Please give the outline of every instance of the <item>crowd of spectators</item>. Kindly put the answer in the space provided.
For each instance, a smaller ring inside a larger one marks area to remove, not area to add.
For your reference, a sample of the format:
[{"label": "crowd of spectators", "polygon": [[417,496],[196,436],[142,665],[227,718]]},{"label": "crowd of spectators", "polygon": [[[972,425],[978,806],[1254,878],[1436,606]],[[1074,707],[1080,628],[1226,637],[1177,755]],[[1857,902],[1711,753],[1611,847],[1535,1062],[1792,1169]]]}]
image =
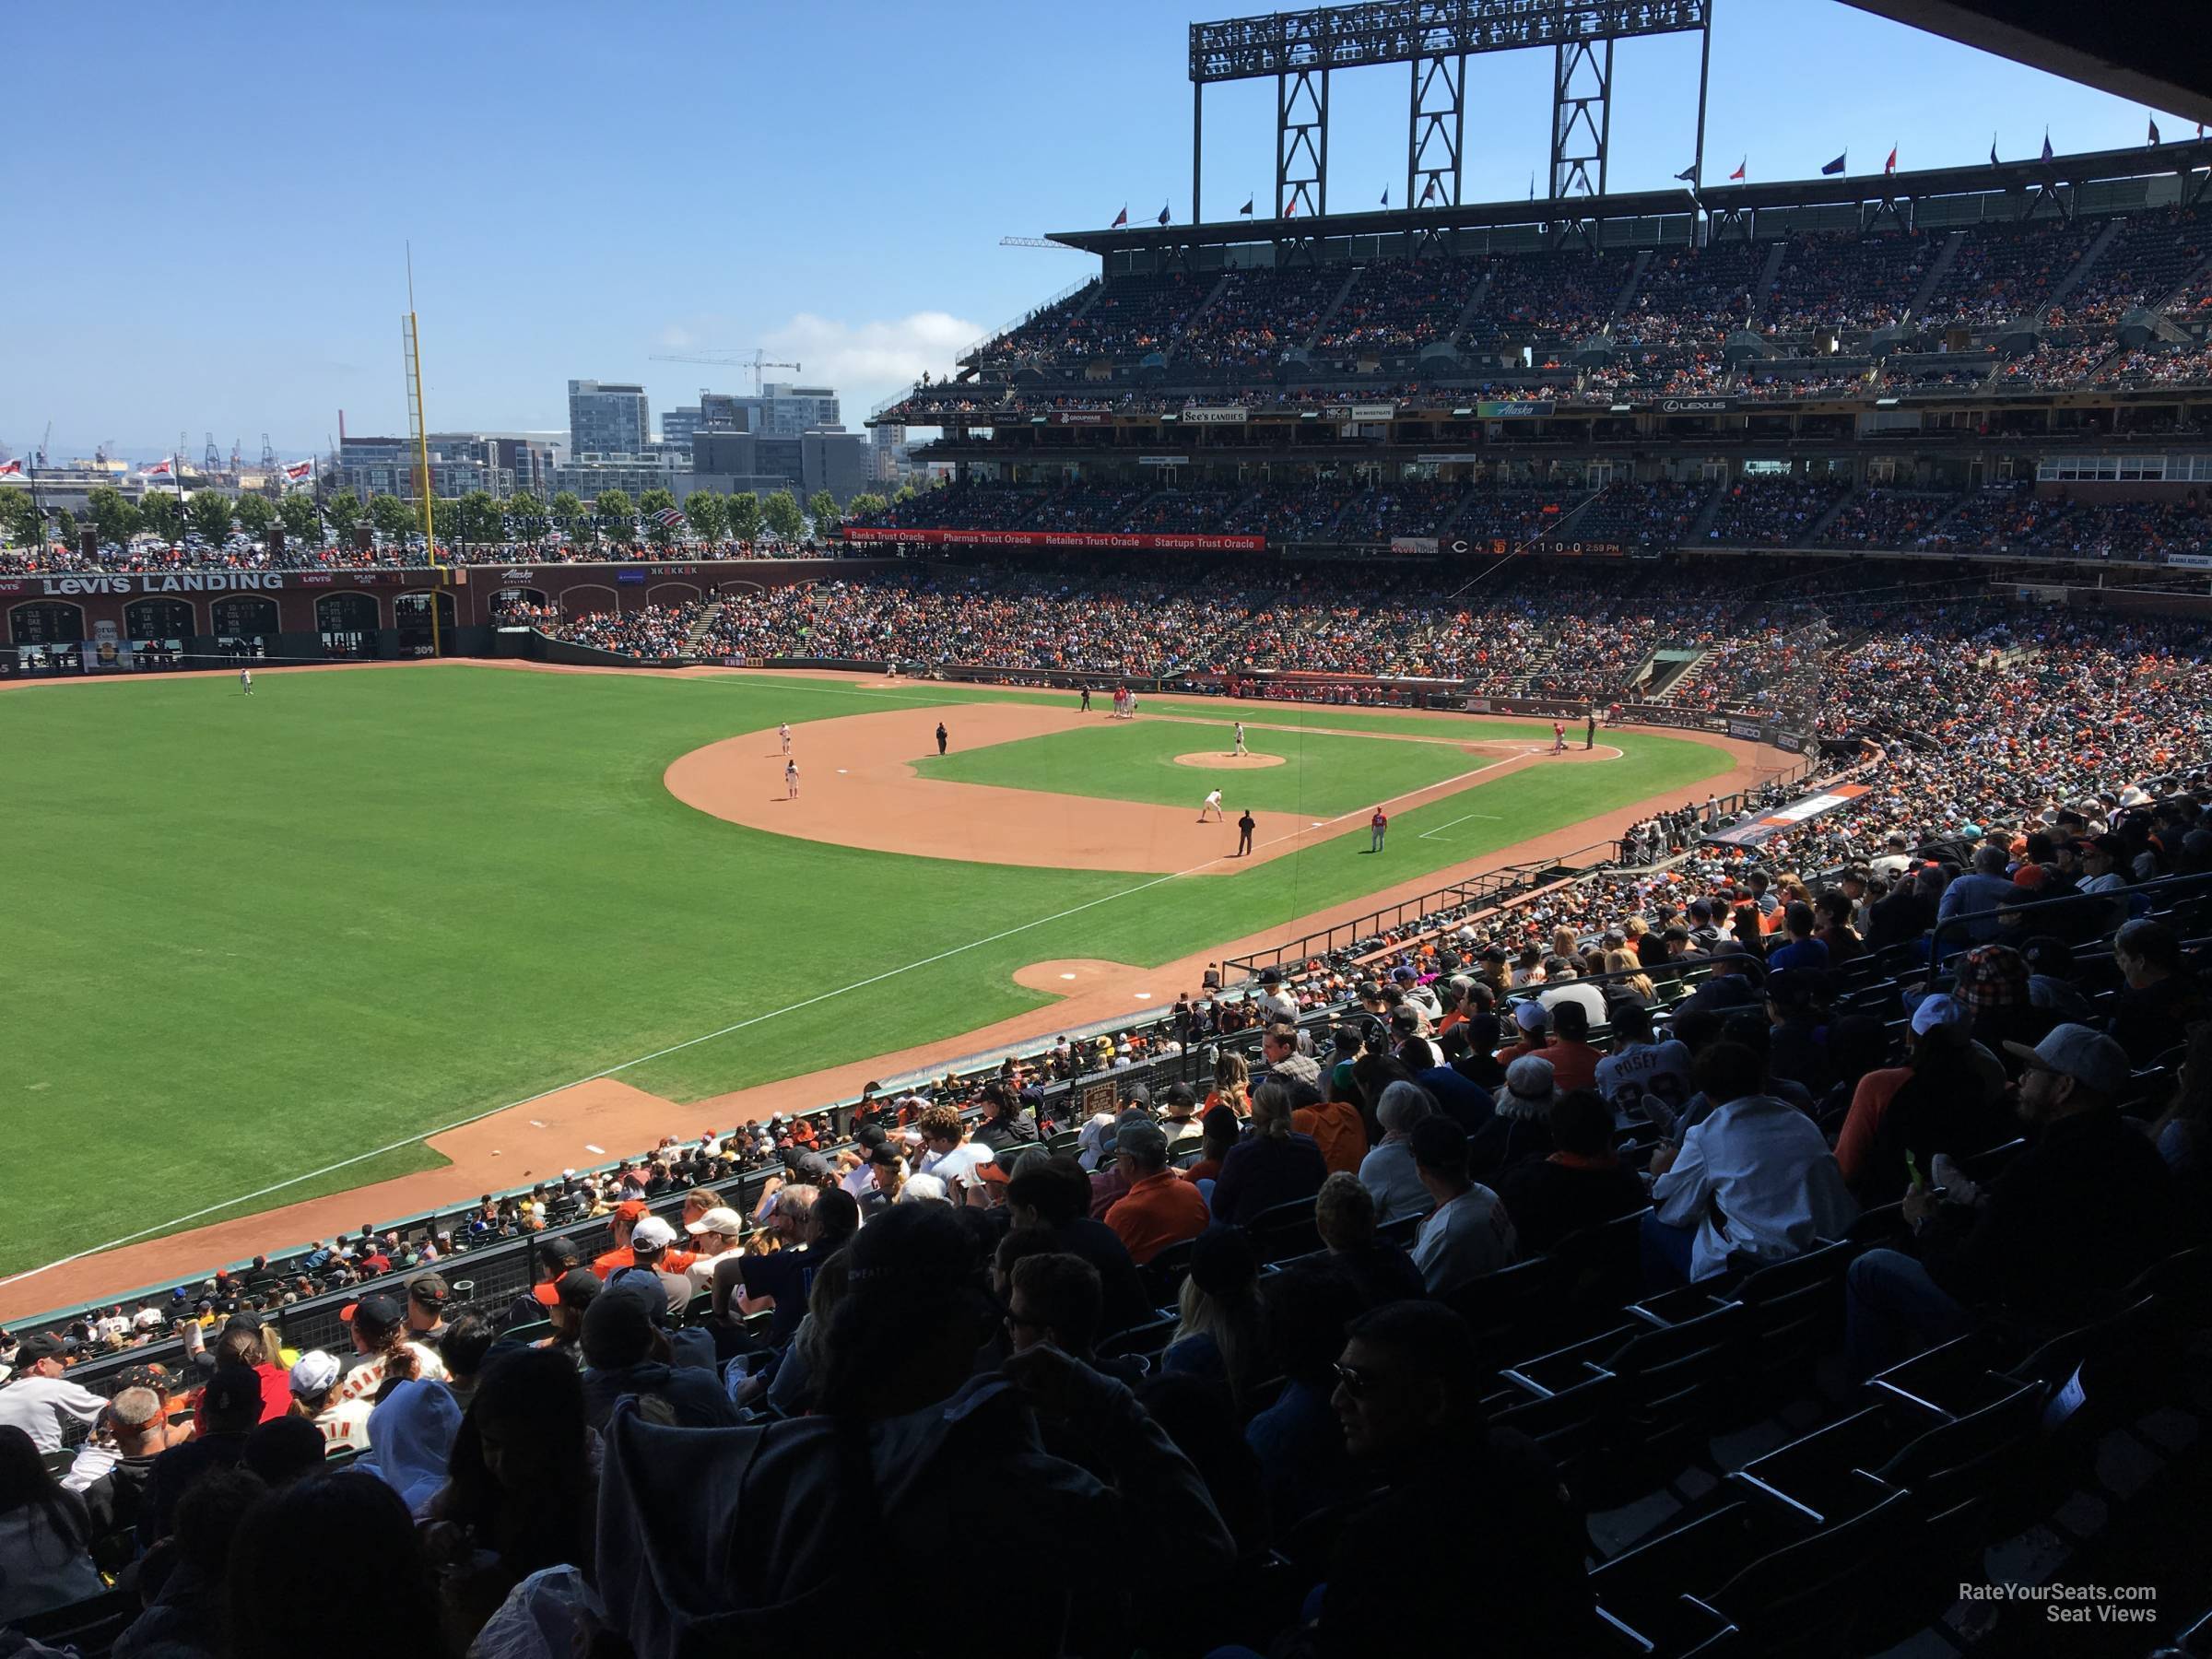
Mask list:
[{"label": "crowd of spectators", "polygon": [[1379,260],[1363,266],[1356,282],[1315,340],[1316,350],[1325,355],[1359,352],[1405,353],[1449,338],[1481,277],[1484,266],[1477,261],[1437,258]]},{"label": "crowd of spectators", "polygon": [[686,654],[691,631],[710,607],[708,601],[693,601],[677,606],[665,606],[649,604],[626,612],[597,612],[572,618],[547,620],[540,629],[552,639],[646,659],[660,659]]},{"label": "crowd of spectators", "polygon": [[1345,286],[1347,273],[1340,266],[1284,268],[1258,267],[1230,271],[1182,336],[1177,348],[1178,359],[1210,367],[1265,371],[1272,369],[1289,348],[1304,346],[1331,301]]},{"label": "crowd of spectators", "polygon": [[2076,288],[2060,301],[2048,319],[2052,326],[2107,328],[2116,325],[2129,310],[2157,304],[2195,272],[2212,252],[2207,219],[2198,209],[2175,206],[2130,216]]}]

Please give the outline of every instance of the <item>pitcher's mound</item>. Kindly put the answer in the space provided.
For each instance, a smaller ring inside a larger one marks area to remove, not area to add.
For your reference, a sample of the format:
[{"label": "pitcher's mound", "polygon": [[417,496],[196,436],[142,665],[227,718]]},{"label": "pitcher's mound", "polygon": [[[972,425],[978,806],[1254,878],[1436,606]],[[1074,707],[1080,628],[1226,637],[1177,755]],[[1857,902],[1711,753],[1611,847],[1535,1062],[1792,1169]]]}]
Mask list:
[{"label": "pitcher's mound", "polygon": [[1285,758],[1277,755],[1253,753],[1238,756],[1218,752],[1198,752],[1180,755],[1175,758],[1176,764],[1195,768],[1227,770],[1251,770],[1283,765]]}]

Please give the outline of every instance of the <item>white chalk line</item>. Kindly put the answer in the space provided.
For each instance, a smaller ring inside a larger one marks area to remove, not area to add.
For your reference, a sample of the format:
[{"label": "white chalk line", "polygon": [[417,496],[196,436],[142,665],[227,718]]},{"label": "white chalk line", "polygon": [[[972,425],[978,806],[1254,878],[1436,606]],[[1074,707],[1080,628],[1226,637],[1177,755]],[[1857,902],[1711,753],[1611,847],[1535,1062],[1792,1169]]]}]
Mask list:
[{"label": "white chalk line", "polygon": [[[1185,877],[1194,876],[1231,858],[1220,855],[1187,868],[1159,877],[762,1014],[757,1015],[575,1079],[359,1154],[71,1253],[40,1266],[0,1278],[0,1288],[10,1287],[112,1249],[172,1231],[196,1221],[416,1145],[589,1082],[606,1078],[672,1054],[894,978]],[[1493,761],[1469,771],[1387,799],[1383,805],[1458,784],[1506,762]],[[1368,811],[1359,807],[1260,844],[1265,847],[1300,838]],[[816,685],[806,688],[884,700],[888,694],[859,688]],[[741,684],[752,677],[728,676]]]}]

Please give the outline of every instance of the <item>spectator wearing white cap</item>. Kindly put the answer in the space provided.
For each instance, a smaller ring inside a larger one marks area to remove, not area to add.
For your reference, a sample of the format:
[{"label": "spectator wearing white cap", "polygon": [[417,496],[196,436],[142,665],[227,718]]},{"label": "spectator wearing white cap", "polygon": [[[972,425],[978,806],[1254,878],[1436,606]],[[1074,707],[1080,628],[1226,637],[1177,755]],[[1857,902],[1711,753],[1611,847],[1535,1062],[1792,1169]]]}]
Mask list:
[{"label": "spectator wearing white cap", "polygon": [[[713,1206],[686,1224],[685,1230],[696,1242],[699,1251],[685,1271],[694,1295],[707,1294],[712,1290],[716,1261],[737,1248],[744,1235],[744,1222],[735,1210],[725,1206]],[[859,1172],[865,1177],[867,1172],[864,1164]]]},{"label": "spectator wearing white cap", "polygon": [[2112,1293],[2172,1249],[2177,1221],[2170,1174],[2149,1140],[2121,1117],[2113,1102],[2130,1077],[2127,1055],[2116,1041],[2085,1025],[2060,1024],[2037,1045],[2006,1044],[2023,1065],[2017,1109],[2032,1139],[1983,1192],[1959,1177],[1947,1159],[1925,1173],[1944,1191],[1920,1185],[1904,1199],[1904,1217],[1916,1231],[1916,1255],[1888,1249],[1870,1251],[1852,1265],[1847,1280],[1847,1346],[1854,1375],[1864,1377],[1965,1331],[1978,1309],[1999,1308],[2044,1324],[2070,1324],[2109,1307]]},{"label": "spectator wearing white cap", "polygon": [[[1887,1121],[1894,1101],[1919,1073],[1958,1093],[1954,1102],[1960,1126],[1983,1124],[2006,1081],[2001,1062],[1968,1038],[1969,1018],[1966,1008],[1949,994],[1925,996],[1914,1008],[1909,1026],[1905,1064],[1867,1072],[1856,1086],[1834,1149],[1843,1179],[1862,1204],[1889,1203],[1903,1194],[1903,1151],[1910,1141]],[[1924,1121],[1914,1135],[1926,1135],[1929,1127]],[[1959,1152],[1947,1141],[1945,1150]]]}]

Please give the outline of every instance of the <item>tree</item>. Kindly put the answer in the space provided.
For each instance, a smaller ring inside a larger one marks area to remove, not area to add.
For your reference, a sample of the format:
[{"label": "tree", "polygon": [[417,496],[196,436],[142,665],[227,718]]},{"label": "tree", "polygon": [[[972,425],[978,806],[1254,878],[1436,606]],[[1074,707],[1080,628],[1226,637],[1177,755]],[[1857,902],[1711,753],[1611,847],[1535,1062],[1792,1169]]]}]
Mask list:
[{"label": "tree", "polygon": [[65,509],[56,509],[53,514],[53,533],[55,539],[65,545],[75,541],[77,527],[75,515]]},{"label": "tree", "polygon": [[487,491],[476,490],[469,492],[458,500],[448,504],[442,513],[451,523],[450,538],[472,544],[495,543],[502,540],[502,517],[498,500]]},{"label": "tree", "polygon": [[727,519],[722,498],[709,490],[697,490],[684,503],[685,512],[695,536],[701,541],[712,543],[722,541],[727,531]]},{"label": "tree", "polygon": [[257,540],[265,538],[270,526],[277,520],[276,507],[265,496],[256,493],[241,494],[233,504],[235,515],[241,528],[250,536]]},{"label": "tree", "polygon": [[183,511],[172,491],[150,491],[143,497],[137,508],[141,527],[169,544],[175,544],[182,535]]},{"label": "tree", "polygon": [[655,545],[665,546],[676,536],[676,526],[660,521],[659,515],[675,509],[677,505],[673,493],[667,489],[655,488],[642,492],[638,502],[638,511],[644,520],[648,536]]},{"label": "tree", "polygon": [[290,541],[310,545],[320,540],[322,528],[314,500],[310,491],[297,490],[284,495],[277,508],[278,516]]},{"label": "tree", "polygon": [[834,497],[826,488],[816,490],[806,503],[807,517],[811,518],[818,534],[839,523],[840,513]]},{"label": "tree", "polygon": [[586,509],[580,497],[572,491],[561,490],[554,494],[550,502],[550,513],[555,523],[567,528],[572,537],[585,534],[588,528],[583,522],[586,517]]},{"label": "tree", "polygon": [[780,490],[769,496],[761,505],[762,518],[767,526],[779,539],[788,542],[799,540],[804,529],[803,513],[790,490]]},{"label": "tree", "polygon": [[210,544],[218,544],[231,533],[234,502],[216,489],[206,488],[196,492],[190,498],[186,510],[186,517],[191,528]]},{"label": "tree", "polygon": [[758,538],[762,522],[761,503],[756,491],[734,493],[725,502],[725,515],[731,538],[748,544]]},{"label": "tree", "polygon": [[507,500],[504,505],[505,514],[514,535],[520,537],[531,537],[542,534],[545,528],[546,508],[535,496],[527,492],[520,492]]},{"label": "tree", "polygon": [[846,503],[844,517],[846,523],[864,523],[881,516],[888,511],[888,504],[882,495],[871,492],[864,492],[853,497]]},{"label": "tree", "polygon": [[348,540],[354,528],[363,517],[364,510],[359,499],[351,489],[342,489],[333,493],[324,504],[324,514],[340,541]]},{"label": "tree", "polygon": [[138,524],[138,513],[130,501],[112,487],[100,487],[89,491],[88,498],[88,515],[94,525],[102,543],[124,544]]},{"label": "tree", "polygon": [[0,488],[0,538],[28,544],[38,540],[39,528],[37,509],[28,490],[10,488]]},{"label": "tree", "polygon": [[913,499],[917,492],[912,482],[901,484],[891,499],[894,504],[902,503]]},{"label": "tree", "polygon": [[600,492],[594,499],[593,506],[603,529],[619,542],[628,543],[634,535],[635,506],[629,495],[620,489],[609,489]]},{"label": "tree", "polygon": [[393,495],[378,494],[371,500],[368,509],[369,519],[377,530],[388,537],[398,538],[418,526],[418,514],[411,504]]}]

